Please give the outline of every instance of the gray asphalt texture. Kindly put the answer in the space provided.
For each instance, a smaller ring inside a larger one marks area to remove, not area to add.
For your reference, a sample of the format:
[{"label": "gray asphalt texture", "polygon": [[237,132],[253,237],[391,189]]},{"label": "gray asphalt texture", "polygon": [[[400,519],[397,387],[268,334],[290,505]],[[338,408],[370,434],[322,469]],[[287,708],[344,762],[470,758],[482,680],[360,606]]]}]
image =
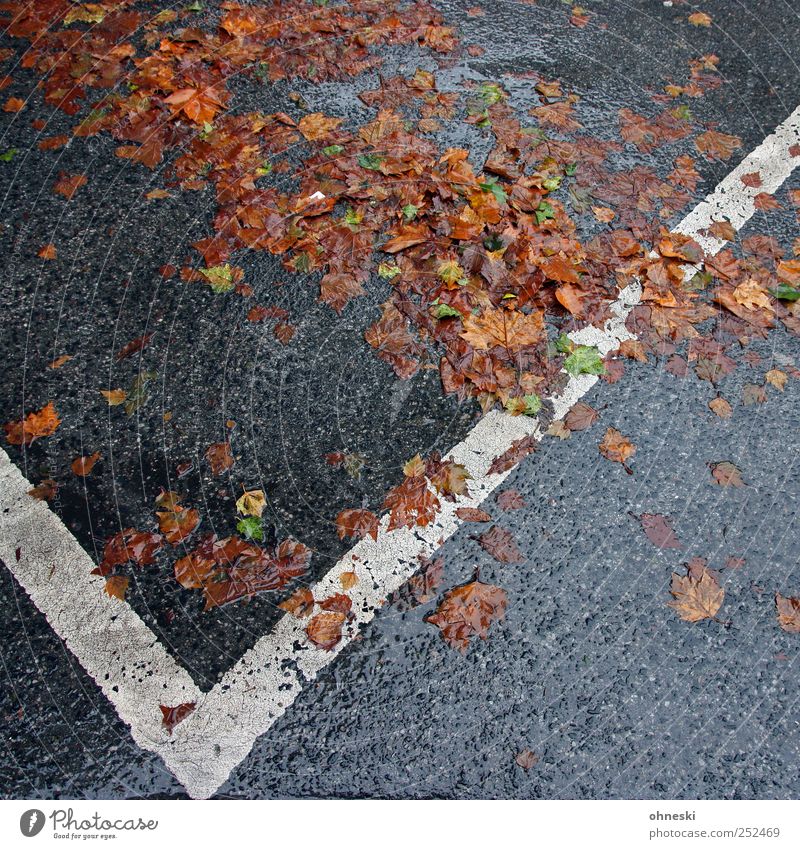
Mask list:
[{"label": "gray asphalt texture", "polygon": [[[404,612],[388,607],[299,698],[219,791],[222,797],[792,798],[798,793],[797,639],[777,629],[773,594],[800,595],[796,534],[798,403],[792,382],[760,407],[742,407],[741,387],[789,358],[800,365],[799,340],[777,333],[756,347],[763,359],[757,367],[744,364],[719,387],[736,411],[723,423],[706,408],[715,391],[692,375],[679,379],[655,365],[628,364],[619,384],[600,384],[586,400],[602,411],[599,423],[563,442],[551,438],[508,479],[528,506],[506,514],[487,504],[524,550],[523,564],[498,565],[473,540],[484,527],[467,524],[443,549],[446,589],[479,574],[510,594],[506,619],[461,657],[423,619],[435,603]],[[434,370],[400,384],[361,338],[387,293],[377,285],[339,319],[315,301],[316,290],[260,255],[242,261],[259,302],[286,306],[300,330],[285,350],[243,315],[250,305],[159,281],[154,269],[189,254],[189,244],[206,233],[213,198],[183,191],[170,200],[147,204],[141,197],[159,178],[119,163],[111,139],[82,140],[50,155],[38,152],[29,122],[40,107],[36,99],[0,144],[30,150],[4,179],[3,355],[0,389],[4,421],[52,396],[72,396],[58,440],[12,456],[33,481],[98,448],[105,457],[83,488],[66,482],[57,508],[90,553],[110,532],[146,521],[159,486],[173,486],[175,463],[199,456],[236,419],[234,479],[211,479],[204,467],[178,484],[204,511],[205,529],[229,534],[237,486],[265,484],[276,535],[292,534],[315,549],[314,569],[321,575],[343,552],[330,521],[344,507],[376,504],[410,455],[457,443],[474,421],[475,408],[442,398]],[[743,156],[794,109],[800,75],[791,52],[800,35],[799,15],[783,2],[718,3],[702,4],[717,26],[705,31],[684,24],[689,5],[584,3],[597,17],[584,31],[568,26],[568,8],[558,2],[486,4],[486,17],[466,18],[467,3],[439,3],[468,43],[479,43],[487,53],[439,72],[441,81],[499,77],[513,95],[524,99],[523,82],[502,75],[534,70],[563,80],[583,97],[578,115],[599,138],[616,134],[618,108],[651,111],[650,95],[668,79],[685,79],[687,58],[717,52],[727,85],[691,106],[699,117],[743,138]],[[112,709],[4,568],[0,596],[4,627],[0,793],[6,797],[103,798],[182,796],[182,790],[157,758],[137,748]],[[202,615],[198,598],[174,585],[165,564],[137,575],[130,602],[203,686],[210,686],[276,619],[276,598]],[[719,569],[730,555],[746,560],[741,569],[721,571],[726,598],[719,616],[731,625],[683,623],[666,605],[670,573],[695,555]],[[128,384],[136,366],[111,363],[120,345],[154,327],[158,332],[144,360],[160,372],[149,408],[129,421],[109,414],[96,389]],[[263,87],[243,83],[236,105],[268,111],[287,107],[288,90],[299,89],[313,108],[361,121],[370,111],[355,105],[354,94],[376,82],[368,76],[343,85]],[[632,476],[600,457],[596,447],[607,425],[618,428],[637,444]],[[659,552],[645,537],[631,513],[668,514],[685,548]],[[343,448],[368,457],[361,482],[325,466],[320,455]],[[790,211],[762,214],[752,227],[790,244],[799,229]],[[90,173],[90,181],[67,206],[49,190],[59,170]],[[721,459],[740,465],[747,488],[723,489],[713,484],[707,464]],[[384,72],[436,66],[418,50],[390,55]],[[468,145],[478,164],[487,147],[479,133],[461,128],[446,144]],[[702,197],[737,161],[702,164]],[[665,172],[682,147],[676,144],[652,157],[625,156]],[[59,261],[41,264],[34,254],[48,240],[59,245]],[[539,753],[539,763],[526,772],[513,759],[526,747]],[[55,374],[43,368],[55,355],[81,353]],[[20,72],[8,93],[28,96],[32,84]],[[61,132],[58,114],[43,135]],[[159,421],[165,410],[174,412],[170,429]],[[217,513],[222,487],[229,509]]]}]

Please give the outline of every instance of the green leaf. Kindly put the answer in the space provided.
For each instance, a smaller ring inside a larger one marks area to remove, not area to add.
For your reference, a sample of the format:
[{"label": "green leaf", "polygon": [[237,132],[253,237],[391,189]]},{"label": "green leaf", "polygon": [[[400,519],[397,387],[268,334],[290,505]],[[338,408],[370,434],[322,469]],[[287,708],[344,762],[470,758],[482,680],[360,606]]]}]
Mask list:
[{"label": "green leaf", "polygon": [[573,349],[574,345],[567,335],[562,333],[560,334],[555,343],[555,348],[558,353],[569,354]]},{"label": "green leaf", "polygon": [[251,516],[239,520],[237,524],[237,530],[244,538],[249,540],[253,539],[262,542],[264,537],[262,523],[260,518],[256,516]]},{"label": "green leaf", "polygon": [[146,403],[149,397],[147,388],[147,384],[156,377],[156,372],[146,371],[138,374],[133,380],[124,403],[124,410],[129,417],[137,410]]},{"label": "green leaf", "polygon": [[779,283],[777,287],[769,290],[774,297],[778,299],[790,301],[797,301],[800,297],[800,290],[797,289],[785,283]]},{"label": "green leaf", "polygon": [[10,162],[18,152],[18,149],[14,148],[11,148],[0,154],[0,161],[6,162]]},{"label": "green leaf", "polygon": [[548,192],[556,191],[560,187],[562,180],[562,176],[556,176],[543,180],[542,185]]},{"label": "green leaf", "polygon": [[381,262],[378,267],[378,274],[381,278],[390,280],[401,273],[401,269],[394,263],[390,262]]},{"label": "green leaf", "polygon": [[234,288],[232,270],[229,263],[222,265],[198,270],[207,279],[212,290],[217,294],[228,292]]},{"label": "green leaf", "polygon": [[418,213],[418,207],[412,204],[406,204],[402,209],[403,214],[406,221],[410,221],[415,219]]},{"label": "green leaf", "polygon": [[493,105],[505,99],[506,94],[499,84],[488,82],[483,82],[478,89],[478,96],[489,106]]},{"label": "green leaf", "polygon": [[529,416],[534,416],[538,414],[542,406],[542,402],[540,397],[536,393],[523,396],[523,400],[525,403],[525,408],[522,414]]},{"label": "green leaf", "polygon": [[261,166],[256,169],[257,176],[261,177],[269,175],[272,171],[273,167],[271,163],[265,161]]},{"label": "green leaf", "polygon": [[573,376],[577,376],[581,374],[588,374],[599,375],[605,373],[605,368],[601,357],[597,348],[590,346],[577,346],[565,360],[563,366],[565,370]]},{"label": "green leaf", "polygon": [[507,200],[507,195],[504,189],[497,181],[494,177],[489,177],[483,182],[478,184],[483,191],[492,193],[500,204],[506,204]]},{"label": "green leaf", "polygon": [[448,304],[439,304],[435,306],[435,317],[438,319],[442,319],[450,317],[463,318],[461,312]]},{"label": "green leaf", "polygon": [[535,211],[536,218],[538,224],[542,224],[545,220],[554,219],[555,215],[554,208],[547,202],[543,200]]},{"label": "green leaf", "polygon": [[361,222],[363,218],[363,214],[357,212],[348,206],[345,211],[344,220],[345,224],[352,226],[358,226]]},{"label": "green leaf", "polygon": [[184,8],[184,11],[191,12],[199,12],[203,10],[204,6],[199,0],[196,0]]},{"label": "green leaf", "polygon": [[334,156],[339,154],[344,151],[344,146],[337,144],[333,144],[322,148],[322,152],[327,156]]},{"label": "green leaf", "polygon": [[365,169],[374,170],[379,170],[383,161],[383,157],[377,154],[363,154],[358,156],[357,160],[359,165]]},{"label": "green leaf", "polygon": [[570,163],[565,167],[564,171],[567,176],[573,176],[576,174],[578,167],[577,163]]}]

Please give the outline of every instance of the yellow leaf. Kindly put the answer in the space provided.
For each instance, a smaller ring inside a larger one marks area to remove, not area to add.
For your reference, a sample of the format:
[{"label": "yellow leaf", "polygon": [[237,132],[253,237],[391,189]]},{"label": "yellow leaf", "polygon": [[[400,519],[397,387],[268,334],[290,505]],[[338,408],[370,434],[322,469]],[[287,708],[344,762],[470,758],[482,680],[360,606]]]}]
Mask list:
[{"label": "yellow leaf", "polygon": [[117,406],[123,404],[127,398],[128,392],[120,388],[119,387],[118,389],[108,390],[100,390],[101,394],[106,398],[109,406]]},{"label": "yellow leaf", "polygon": [[237,511],[242,515],[261,517],[266,504],[265,495],[262,490],[254,490],[250,491],[245,491],[241,497],[236,502]]}]

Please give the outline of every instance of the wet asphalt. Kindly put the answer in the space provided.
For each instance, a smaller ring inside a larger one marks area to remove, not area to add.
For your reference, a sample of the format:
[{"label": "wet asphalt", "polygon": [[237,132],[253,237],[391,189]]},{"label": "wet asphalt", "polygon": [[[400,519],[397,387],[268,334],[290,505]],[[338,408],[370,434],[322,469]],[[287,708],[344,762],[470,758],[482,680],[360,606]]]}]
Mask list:
[{"label": "wet asphalt", "polygon": [[[735,407],[732,419],[723,423],[705,407],[715,392],[692,374],[678,379],[658,365],[627,364],[623,381],[599,385],[586,400],[602,412],[594,427],[563,442],[551,439],[506,482],[525,499],[526,508],[502,514],[491,499],[488,507],[515,536],[526,559],[513,565],[495,563],[474,541],[480,527],[467,525],[443,548],[446,590],[475,572],[509,592],[507,618],[463,657],[447,647],[425,617],[434,603],[407,612],[389,606],[299,698],[219,791],[225,797],[792,798],[798,791],[797,639],[776,628],[773,593],[800,594],[796,536],[798,403],[793,381],[756,408],[741,405],[742,384],[761,381],[767,368],[800,362],[800,342],[777,332],[758,347],[762,362],[742,365],[719,388]],[[264,487],[276,536],[293,535],[314,548],[314,574],[322,574],[343,552],[331,522],[342,507],[377,505],[408,456],[457,443],[475,422],[476,407],[442,398],[435,370],[400,383],[362,340],[387,293],[378,280],[338,318],[316,299],[315,281],[288,275],[271,257],[248,256],[241,263],[260,303],[284,306],[299,329],[288,347],[243,318],[250,304],[159,278],[158,266],[181,263],[213,214],[212,193],[177,192],[162,202],[142,198],[161,176],[120,162],[111,139],[74,140],[66,150],[40,153],[30,118],[47,117],[46,136],[65,131],[70,122],[34,98],[22,117],[3,116],[2,146],[22,151],[1,173],[4,313],[0,391],[4,421],[57,396],[64,421],[57,438],[11,456],[34,482],[66,468],[73,457],[99,449],[104,457],[84,486],[66,480],[55,507],[90,554],[119,528],[148,522],[159,486],[179,488],[202,510],[205,529],[228,534],[240,485]],[[743,138],[742,157],[797,106],[800,18],[787,2],[703,3],[716,25],[708,31],[685,24],[689,5],[584,3],[595,16],[582,31],[569,25],[569,8],[560,2],[486,4],[485,17],[467,17],[468,2],[438,5],[483,56],[458,58],[439,71],[442,88],[457,89],[465,79],[499,79],[523,109],[528,70],[559,78],[582,96],[578,116],[598,138],[615,137],[619,107],[655,112],[650,96],[667,82],[685,80],[687,59],[714,51],[727,84],[691,106],[698,118]],[[182,790],[157,758],[137,748],[112,709],[4,568],[0,584],[3,625],[0,791],[5,797],[112,798],[181,796]],[[199,599],[170,581],[167,561],[135,575],[130,602],[203,688],[210,687],[276,620],[276,598],[203,615]],[[697,555],[719,569],[732,556],[745,564],[722,572],[726,598],[720,615],[731,625],[683,623],[666,606],[670,572]],[[345,84],[265,86],[243,81],[237,89],[236,107],[289,111],[288,91],[298,90],[313,108],[359,121],[371,114],[354,96],[378,80],[367,74]],[[107,408],[97,389],[128,385],[140,364],[113,358],[125,341],[156,331],[141,364],[157,373],[148,403],[132,418]],[[596,448],[607,425],[617,427],[637,444],[632,476],[601,458]],[[630,514],[668,514],[684,549],[658,551]],[[231,479],[211,477],[200,455],[230,430],[237,460]],[[778,211],[754,220],[751,231],[773,233],[787,246],[799,233],[792,211]],[[389,51],[383,75],[437,67],[429,55],[407,48]],[[724,490],[712,483],[707,462],[735,461],[749,486]],[[326,465],[321,455],[340,449],[365,456],[360,481]],[[468,146],[477,165],[489,146],[478,130],[449,129],[443,144]],[[91,176],[68,205],[49,190],[59,170]],[[627,149],[619,164],[641,161],[664,174],[684,147],[678,144],[647,158]],[[701,164],[701,197],[737,162]],[[27,98],[33,79],[19,71],[7,93]],[[513,759],[524,748],[539,753],[539,763],[526,772]],[[50,240],[58,245],[59,259],[43,264],[35,253]],[[54,373],[44,366],[62,353],[75,358]],[[176,484],[175,467],[191,459],[195,469]]]}]

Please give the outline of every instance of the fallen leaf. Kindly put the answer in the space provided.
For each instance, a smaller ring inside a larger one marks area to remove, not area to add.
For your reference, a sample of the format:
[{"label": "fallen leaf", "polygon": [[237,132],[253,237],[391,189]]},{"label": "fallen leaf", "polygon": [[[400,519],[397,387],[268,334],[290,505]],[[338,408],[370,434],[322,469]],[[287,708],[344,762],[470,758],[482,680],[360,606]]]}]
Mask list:
[{"label": "fallen leaf", "polygon": [[528,749],[525,749],[516,754],[515,761],[517,765],[526,770],[530,769],[538,763],[540,759],[536,753]]},{"label": "fallen leaf", "polygon": [[338,644],[342,636],[342,629],[347,617],[345,613],[333,611],[320,613],[313,617],[305,629],[309,639],[312,643],[323,650],[330,651]]},{"label": "fallen leaf", "polygon": [[748,383],[744,385],[742,394],[743,398],[743,404],[746,406],[751,406],[757,404],[762,404],[767,401],[767,397],[765,389],[763,386]]},{"label": "fallen leaf", "polygon": [[778,621],[781,628],[788,633],[800,633],[800,598],[783,596],[777,592],[775,597]]},{"label": "fallen leaf", "polygon": [[709,467],[715,483],[721,486],[728,486],[739,487],[746,486],[741,476],[741,470],[734,464],[728,461],[710,462]]},{"label": "fallen leaf", "polygon": [[501,588],[475,580],[447,592],[434,614],[427,616],[425,620],[439,628],[444,639],[450,646],[464,653],[468,650],[471,637],[478,636],[486,640],[492,623],[501,620],[505,613],[507,602],[507,594]]},{"label": "fallen leaf", "polygon": [[695,145],[698,151],[706,155],[707,159],[714,159],[726,161],[732,156],[735,150],[741,147],[742,143],[740,138],[713,130],[709,130],[696,137],[695,141]]},{"label": "fallen leaf", "polygon": [[100,452],[95,452],[88,456],[83,456],[76,458],[72,461],[71,468],[74,474],[80,477],[84,477],[90,474],[96,463],[101,457]]},{"label": "fallen leaf", "polygon": [[338,537],[342,540],[346,537],[361,539],[370,536],[376,540],[379,526],[379,519],[373,512],[366,509],[355,508],[342,510],[336,517],[336,526]]},{"label": "fallen leaf", "polygon": [[627,470],[627,461],[636,453],[636,448],[630,440],[614,428],[609,427],[606,432],[603,441],[598,445],[600,453],[610,461],[620,463]]},{"label": "fallen leaf", "polygon": [[52,435],[56,430],[61,422],[53,402],[49,402],[41,410],[29,413],[23,420],[6,423],[4,427],[7,441],[13,445],[30,445],[37,439]]},{"label": "fallen leaf", "polygon": [[48,368],[54,370],[60,369],[66,363],[73,359],[73,357],[69,355],[62,355],[55,359],[49,363]]},{"label": "fallen leaf", "polygon": [[688,16],[688,22],[694,26],[701,27],[710,27],[712,24],[712,18],[705,12],[698,11],[693,13]]},{"label": "fallen leaf", "polygon": [[733,410],[731,405],[723,396],[717,396],[708,403],[709,408],[719,417],[723,419],[731,418]]},{"label": "fallen leaf", "polygon": [[704,570],[699,578],[692,577],[688,575],[684,576],[673,573],[670,592],[675,599],[667,604],[675,610],[681,619],[688,622],[697,622],[707,619],[715,619],[724,598],[724,591],[709,571]]},{"label": "fallen leaf", "polygon": [[236,504],[237,512],[244,516],[248,516],[261,517],[266,504],[265,494],[263,490],[256,490],[246,491],[237,499]]},{"label": "fallen leaf", "polygon": [[110,390],[100,390],[100,392],[106,399],[109,406],[118,406],[124,403],[128,396],[127,391],[120,388]]},{"label": "fallen leaf", "polygon": [[315,603],[313,595],[310,589],[306,587],[300,587],[289,598],[279,604],[278,607],[283,610],[300,619],[305,618],[310,615],[314,607]]},{"label": "fallen leaf", "polygon": [[159,706],[162,713],[162,724],[170,736],[174,728],[195,710],[196,706],[196,702],[188,702],[173,706],[167,706],[161,705]]},{"label": "fallen leaf", "polygon": [[46,478],[37,485],[28,490],[28,495],[39,500],[47,501],[51,500],[56,496],[58,489],[58,485],[55,480],[51,478]]},{"label": "fallen leaf", "polygon": [[524,558],[513,536],[509,531],[498,526],[494,526],[482,534],[478,539],[479,545],[497,561],[503,563],[513,563],[522,562]]},{"label": "fallen leaf", "polygon": [[666,516],[659,514],[653,514],[643,513],[639,518],[641,524],[647,538],[659,549],[674,549],[683,547],[677,537]]},{"label": "fallen leaf", "polygon": [[494,520],[490,513],[478,508],[464,507],[460,507],[455,511],[458,518],[465,522],[477,522],[475,523],[490,522]]},{"label": "fallen leaf", "polygon": [[121,575],[112,575],[106,578],[104,589],[107,595],[118,599],[124,601],[129,584],[129,577]]},{"label": "fallen leaf", "polygon": [[496,497],[497,503],[501,510],[506,511],[516,510],[525,508],[527,505],[520,493],[516,490],[505,490]]},{"label": "fallen leaf", "polygon": [[230,442],[213,443],[206,449],[205,456],[211,466],[212,474],[216,476],[222,474],[233,466],[235,461],[231,451]]},{"label": "fallen leaf", "polygon": [[339,580],[342,587],[346,591],[351,589],[358,584],[358,577],[354,571],[348,571],[340,573]]},{"label": "fallen leaf", "polygon": [[765,380],[782,393],[788,380],[788,375],[780,369],[770,369],[765,375]]},{"label": "fallen leaf", "polygon": [[39,250],[37,255],[42,259],[47,260],[55,260],[57,257],[57,250],[54,244],[48,243]]},{"label": "fallen leaf", "polygon": [[577,402],[570,410],[567,414],[564,420],[565,425],[571,431],[581,431],[589,428],[598,420],[599,414],[593,407],[583,402]]},{"label": "fallen leaf", "polygon": [[69,200],[73,198],[78,189],[87,183],[88,179],[86,175],[70,175],[61,171],[58,181],[54,184],[53,191]]}]

